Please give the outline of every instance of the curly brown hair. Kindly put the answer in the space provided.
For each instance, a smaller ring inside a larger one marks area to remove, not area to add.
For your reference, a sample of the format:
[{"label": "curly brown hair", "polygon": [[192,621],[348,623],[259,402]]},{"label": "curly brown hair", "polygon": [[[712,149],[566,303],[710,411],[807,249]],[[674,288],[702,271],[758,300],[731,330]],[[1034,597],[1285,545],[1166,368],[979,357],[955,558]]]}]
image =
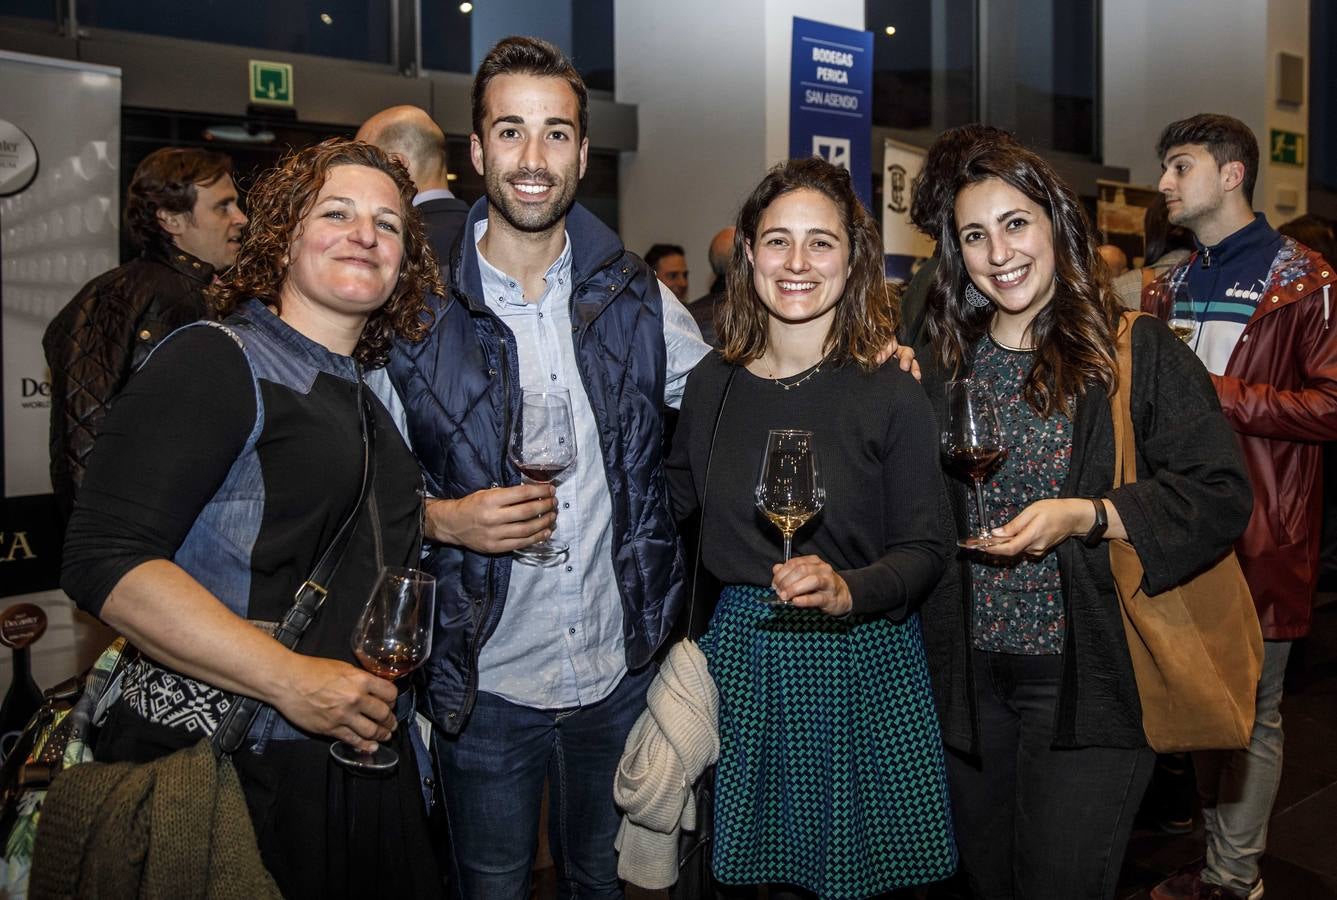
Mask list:
[{"label": "curly brown hair", "polygon": [[895,334],[895,303],[884,280],[882,243],[875,223],[854,192],[849,173],[818,157],[788,160],[772,168],[742,206],[737,219],[733,255],[726,273],[726,298],[718,313],[718,332],[726,361],[742,366],[760,357],[766,349],[769,313],[753,284],[753,269],[745,250],[754,241],[763,213],[778,197],[800,189],[814,190],[833,201],[850,242],[850,271],[823,349],[834,363],[853,360],[868,371],[877,367],[877,357]]},{"label": "curly brown hair", "polygon": [[412,203],[416,190],[404,166],[371,144],[343,138],[333,138],[286,155],[275,168],[263,173],[249,193],[249,221],[244,230],[236,263],[210,291],[210,304],[221,319],[242,303],[254,297],[279,310],[289,247],[324,184],[331,167],[357,164],[383,172],[395,182],[400,197],[404,249],[398,281],[388,300],[369,316],[352,356],[369,369],[384,365],[394,336],[414,342],[426,335],[433,318],[426,301],[428,293],[445,294],[436,259],[425,236],[421,220]]},{"label": "curly brown hair", "polygon": [[1041,157],[1016,142],[985,141],[976,143],[960,157],[960,166],[952,177],[950,190],[940,191],[944,208],[938,217],[940,262],[929,290],[926,325],[934,356],[947,372],[958,373],[965,367],[974,346],[983,337],[995,310],[992,304],[977,310],[962,299],[970,278],[963,262],[954,213],[955,198],[964,187],[994,178],[1007,184],[1044,209],[1052,224],[1055,282],[1052,300],[1038,313],[1030,326],[1036,353],[1022,389],[1026,402],[1044,418],[1056,412],[1071,414],[1071,402],[1093,384],[1101,384],[1109,394],[1116,381],[1115,336],[1122,309],[1098,257],[1089,221],[1074,192]]}]

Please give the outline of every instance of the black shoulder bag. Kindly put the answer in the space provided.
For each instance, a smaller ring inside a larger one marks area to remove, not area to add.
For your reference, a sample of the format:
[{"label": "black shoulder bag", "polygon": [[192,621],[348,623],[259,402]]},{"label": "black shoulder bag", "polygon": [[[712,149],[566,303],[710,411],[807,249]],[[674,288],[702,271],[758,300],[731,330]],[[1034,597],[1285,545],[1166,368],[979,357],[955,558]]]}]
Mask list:
[{"label": "black shoulder bag", "polygon": [[[713,900],[718,896],[711,866],[714,825],[713,816],[716,768],[712,766],[704,771],[694,785],[691,800],[696,806],[696,831],[681,833],[679,838],[678,879],[668,891],[672,900]],[[692,627],[697,607],[697,589],[700,576],[702,543],[708,498],[708,481],[715,444],[722,415],[738,366],[731,366],[714,421],[702,484],[703,488],[700,505],[700,521],[698,530],[690,596],[687,637],[694,640],[698,637]]]}]

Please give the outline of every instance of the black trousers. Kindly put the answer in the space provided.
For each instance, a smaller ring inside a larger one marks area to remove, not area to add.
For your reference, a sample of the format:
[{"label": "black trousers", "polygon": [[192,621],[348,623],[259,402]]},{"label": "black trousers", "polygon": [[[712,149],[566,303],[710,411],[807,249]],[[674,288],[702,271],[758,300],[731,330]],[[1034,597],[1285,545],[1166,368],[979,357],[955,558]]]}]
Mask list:
[{"label": "black trousers", "polygon": [[1150,749],[1105,748],[1053,749],[1052,744],[1062,658],[1056,655],[1030,656],[976,651],[973,658],[979,717],[981,755],[977,759],[949,749],[947,761],[961,863],[973,897],[985,900],[1107,900],[1114,895],[1133,820],[1153,769],[1154,755]]}]

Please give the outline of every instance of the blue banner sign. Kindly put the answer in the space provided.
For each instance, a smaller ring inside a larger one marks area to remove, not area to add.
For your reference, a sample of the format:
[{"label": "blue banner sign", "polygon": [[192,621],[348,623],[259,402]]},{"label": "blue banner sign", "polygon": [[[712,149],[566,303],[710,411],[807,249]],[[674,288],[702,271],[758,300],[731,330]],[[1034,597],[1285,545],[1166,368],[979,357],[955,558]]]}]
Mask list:
[{"label": "blue banner sign", "polygon": [[790,125],[790,157],[797,158],[817,155],[850,171],[856,192],[867,208],[872,209],[871,124],[873,34],[869,32],[850,29],[796,17],[793,21],[792,43]]}]

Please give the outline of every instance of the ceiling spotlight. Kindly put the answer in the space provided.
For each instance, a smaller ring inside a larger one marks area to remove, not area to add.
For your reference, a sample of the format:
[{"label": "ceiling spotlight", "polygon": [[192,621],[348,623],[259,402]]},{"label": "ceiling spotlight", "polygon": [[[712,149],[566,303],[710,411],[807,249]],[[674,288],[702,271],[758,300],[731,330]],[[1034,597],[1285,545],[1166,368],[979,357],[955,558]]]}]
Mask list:
[{"label": "ceiling spotlight", "polygon": [[333,20],[331,15],[327,13],[321,13],[319,17],[323,24],[327,25],[332,25]]},{"label": "ceiling spotlight", "polygon": [[473,3],[469,2],[464,2],[460,3],[459,8],[459,12],[466,14],[470,13],[473,9]]},{"label": "ceiling spotlight", "polygon": [[893,36],[896,32],[896,27],[888,25],[885,29],[885,34],[888,36]]}]

